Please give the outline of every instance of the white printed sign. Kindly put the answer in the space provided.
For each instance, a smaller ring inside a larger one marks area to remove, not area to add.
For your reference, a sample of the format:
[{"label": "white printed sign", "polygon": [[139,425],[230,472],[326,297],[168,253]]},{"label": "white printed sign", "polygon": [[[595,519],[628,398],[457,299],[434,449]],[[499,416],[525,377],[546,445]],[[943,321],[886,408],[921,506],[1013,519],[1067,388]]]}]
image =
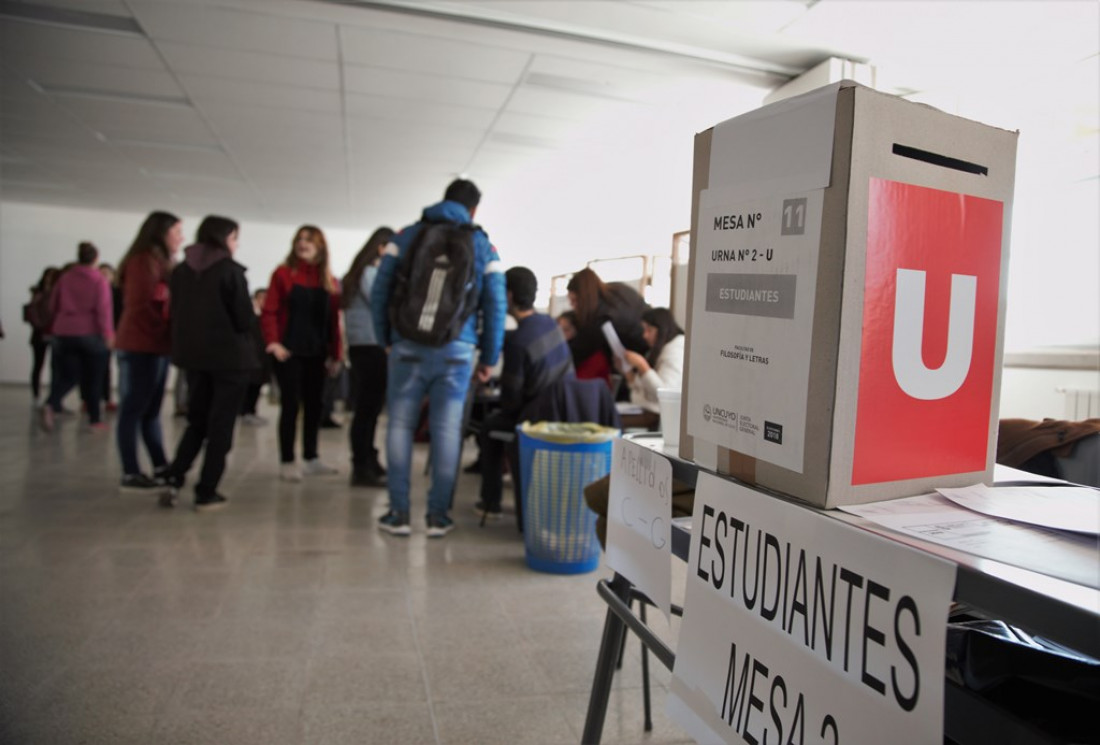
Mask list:
[{"label": "white printed sign", "polygon": [[608,512],[607,539],[607,562],[610,567],[625,577],[669,617],[671,601],[671,499],[672,474],[671,465],[665,457],[649,449],[619,437],[614,442]]},{"label": "white printed sign", "polygon": [[733,202],[726,192],[704,191],[700,203],[697,246],[693,247],[695,263],[689,391],[691,405],[687,415],[687,432],[694,436],[797,472],[803,472],[810,357],[823,199],[823,189]]},{"label": "white printed sign", "polygon": [[670,716],[701,742],[768,742],[840,745],[854,743],[942,743],[946,621],[955,579],[955,565],[804,508],[701,472],[696,491],[684,613],[667,708]]}]

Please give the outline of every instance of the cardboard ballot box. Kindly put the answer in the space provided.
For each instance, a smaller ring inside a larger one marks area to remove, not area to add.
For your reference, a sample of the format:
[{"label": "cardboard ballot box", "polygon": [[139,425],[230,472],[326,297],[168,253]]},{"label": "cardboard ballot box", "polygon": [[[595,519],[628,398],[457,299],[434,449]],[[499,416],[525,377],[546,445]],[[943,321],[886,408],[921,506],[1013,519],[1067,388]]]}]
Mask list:
[{"label": "cardboard ballot box", "polygon": [[996,442],[1010,221],[1017,135],[845,82],[761,108],[696,135],[687,344],[680,455],[739,478],[826,507],[912,495],[940,486],[964,485],[991,478]]}]

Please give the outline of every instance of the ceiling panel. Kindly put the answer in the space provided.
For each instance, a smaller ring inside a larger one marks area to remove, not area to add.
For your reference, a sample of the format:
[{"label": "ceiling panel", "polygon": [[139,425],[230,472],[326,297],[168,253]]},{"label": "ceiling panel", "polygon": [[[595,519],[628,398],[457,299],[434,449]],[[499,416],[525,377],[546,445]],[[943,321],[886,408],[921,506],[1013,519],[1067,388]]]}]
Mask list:
[{"label": "ceiling panel", "polygon": [[120,146],[116,149],[125,157],[152,172],[156,172],[201,175],[236,180],[240,180],[240,175],[224,153],[210,150],[188,150],[134,146]]},{"label": "ceiling panel", "polygon": [[370,29],[342,27],[344,60],[349,64],[371,66],[480,81],[512,84],[518,80],[530,58],[526,53],[474,44],[452,39]]},{"label": "ceiling panel", "polygon": [[345,88],[350,92],[391,98],[416,99],[474,107],[496,109],[503,105],[512,89],[510,84],[492,83],[396,70],[348,65],[344,72]]},{"label": "ceiling panel", "polygon": [[285,133],[304,133],[309,132],[331,136],[339,136],[343,126],[342,119],[339,115],[324,112],[289,109],[280,110],[275,117],[270,108],[248,105],[227,101],[202,104],[202,111],[218,132],[226,136],[241,135],[261,141],[280,137]]},{"label": "ceiling panel", "polygon": [[469,159],[474,151],[474,147],[437,142],[429,140],[418,141],[406,140],[404,141],[388,141],[384,150],[369,141],[361,142],[353,142],[350,148],[350,160],[357,164],[362,163],[371,158],[385,157],[400,160],[435,160],[451,162]]},{"label": "ceiling panel", "polygon": [[349,93],[346,97],[347,114],[360,118],[375,118],[406,122],[444,123],[458,127],[477,128],[489,127],[496,115],[494,110],[428,102],[370,96]]},{"label": "ceiling panel", "polygon": [[[181,75],[181,82],[195,103],[201,107],[209,102],[228,103],[239,105],[265,107],[272,109],[291,109],[300,111],[338,114],[341,110],[340,96],[337,91],[214,77],[187,75]],[[278,112],[269,112],[267,116],[278,117]]]},{"label": "ceiling panel", "polygon": [[484,127],[459,127],[445,120],[410,122],[362,116],[349,118],[348,133],[350,142],[355,146],[391,148],[409,144],[431,147],[437,145],[465,147],[473,148],[483,139],[485,132]]},{"label": "ceiling panel", "polygon": [[155,70],[163,68],[163,64],[148,40],[143,37],[64,28],[4,19],[0,19],[0,53],[5,61],[16,66],[21,58],[32,58],[45,53],[55,58],[67,61]]},{"label": "ceiling panel", "polygon": [[335,90],[339,89],[339,67],[335,62],[309,59],[301,57],[198,46],[165,41],[158,41],[157,46],[173,69],[181,74],[220,77],[289,86]]},{"label": "ceiling panel", "polygon": [[205,46],[323,60],[335,62],[337,58],[335,25],[279,16],[263,12],[263,5],[257,4],[248,11],[212,6],[189,5],[185,3],[131,2],[135,17],[152,39],[179,42],[200,46]]},{"label": "ceiling panel", "polygon": [[66,97],[58,103],[95,131],[101,132],[109,138],[129,139],[180,144],[217,144],[205,123],[196,111],[187,106],[167,106],[73,97]]},{"label": "ceiling panel", "polygon": [[96,166],[103,165],[116,165],[123,156],[116,149],[97,141],[89,143],[75,142],[66,138],[46,142],[38,141],[28,141],[9,148],[14,154],[35,162],[80,164]]},{"label": "ceiling panel", "polygon": [[532,86],[525,86],[515,92],[506,109],[511,113],[544,116],[551,114],[557,118],[583,122],[596,117],[617,115],[626,110],[638,107],[639,105],[613,99],[581,93],[564,91]]},{"label": "ceiling panel", "polygon": [[551,140],[565,140],[578,130],[579,126],[575,120],[564,119],[550,116],[539,116],[508,111],[500,116],[493,128],[493,133],[507,133]]}]

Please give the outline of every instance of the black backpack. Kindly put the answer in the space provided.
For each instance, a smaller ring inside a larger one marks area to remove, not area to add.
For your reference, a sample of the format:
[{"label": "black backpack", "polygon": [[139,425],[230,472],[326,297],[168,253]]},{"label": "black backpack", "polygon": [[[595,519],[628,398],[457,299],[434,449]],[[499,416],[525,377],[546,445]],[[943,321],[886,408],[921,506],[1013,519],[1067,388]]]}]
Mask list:
[{"label": "black backpack", "polygon": [[403,338],[422,345],[437,347],[447,344],[459,336],[466,321],[476,308],[478,299],[475,266],[474,234],[481,228],[473,224],[422,220],[422,226],[397,268],[389,312],[392,327]]}]

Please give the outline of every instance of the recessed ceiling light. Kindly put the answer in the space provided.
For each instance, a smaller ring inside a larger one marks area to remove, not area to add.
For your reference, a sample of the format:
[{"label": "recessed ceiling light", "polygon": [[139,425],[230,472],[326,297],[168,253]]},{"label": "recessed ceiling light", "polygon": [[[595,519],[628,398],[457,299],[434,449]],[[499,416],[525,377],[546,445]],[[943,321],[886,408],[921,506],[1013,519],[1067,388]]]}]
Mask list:
[{"label": "recessed ceiling light", "polygon": [[28,188],[48,190],[69,191],[77,189],[75,185],[66,183],[20,180],[7,178],[0,182],[0,188],[6,191],[11,187],[22,188]]},{"label": "recessed ceiling light", "polygon": [[191,103],[188,98],[181,96],[161,96],[104,90],[61,86],[48,86],[33,80],[27,80],[28,84],[35,90],[44,95],[50,96],[147,105],[177,108],[191,108]]},{"label": "recessed ceiling light", "polygon": [[129,147],[146,148],[194,152],[206,152],[222,154],[224,150],[221,146],[201,144],[164,142],[110,137],[97,132],[97,139],[107,144]]},{"label": "recessed ceiling light", "polygon": [[0,17],[13,20],[81,30],[129,35],[145,36],[139,24],[131,17],[121,16],[63,8],[52,6],[0,0]]},{"label": "recessed ceiling light", "polygon": [[233,184],[237,185],[244,184],[242,180],[209,175],[180,172],[161,171],[157,171],[144,168],[139,169],[141,174],[148,177],[169,180],[178,180]]}]

